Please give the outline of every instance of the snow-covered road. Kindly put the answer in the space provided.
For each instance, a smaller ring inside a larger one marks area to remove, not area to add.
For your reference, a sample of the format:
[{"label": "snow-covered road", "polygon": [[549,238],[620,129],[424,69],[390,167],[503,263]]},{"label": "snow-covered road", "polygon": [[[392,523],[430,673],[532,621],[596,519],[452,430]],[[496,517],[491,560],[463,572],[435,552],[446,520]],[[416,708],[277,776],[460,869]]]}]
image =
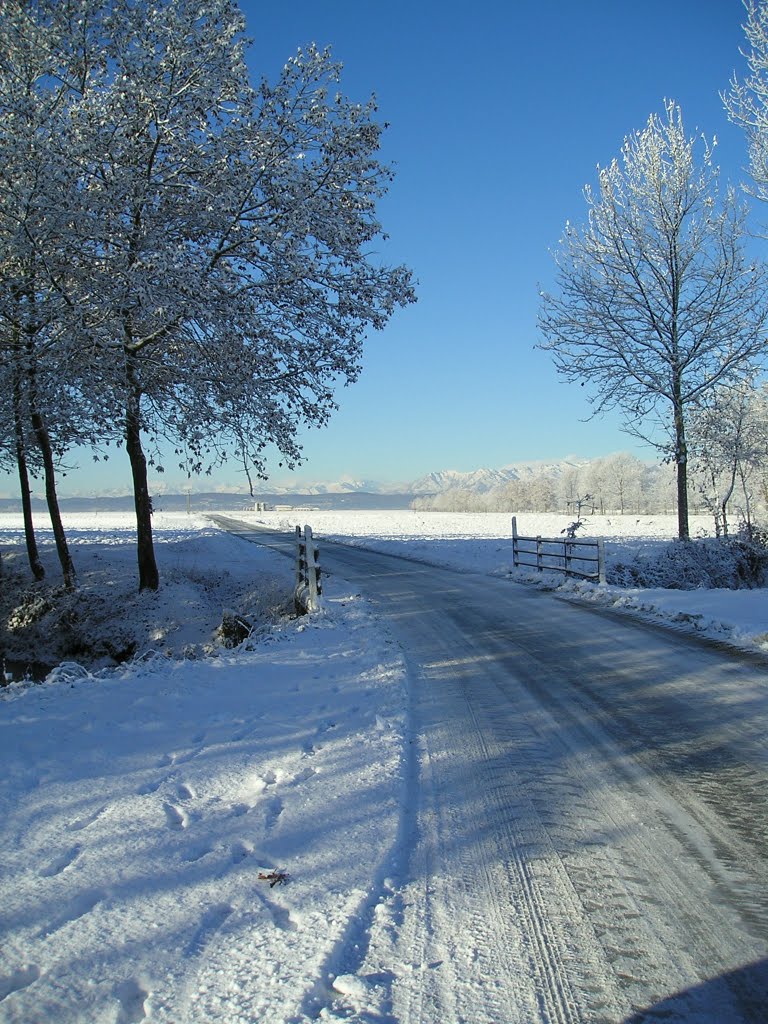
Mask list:
[{"label": "snow-covered road", "polygon": [[389,985],[395,1019],[402,1022],[607,1022],[664,1019],[709,1022],[766,1021],[768,1010],[768,707],[765,659],[727,652],[705,642],[584,607],[500,579],[440,569],[357,548],[324,544],[323,568],[363,588],[403,647],[412,683],[412,798],[403,827],[410,840],[400,871],[349,971]]}]

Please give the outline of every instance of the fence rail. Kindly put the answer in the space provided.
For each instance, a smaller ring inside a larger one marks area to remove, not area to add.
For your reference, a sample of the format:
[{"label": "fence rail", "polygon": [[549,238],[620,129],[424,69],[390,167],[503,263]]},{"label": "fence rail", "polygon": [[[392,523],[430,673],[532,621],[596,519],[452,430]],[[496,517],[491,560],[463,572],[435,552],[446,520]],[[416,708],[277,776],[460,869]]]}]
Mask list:
[{"label": "fence rail", "polygon": [[545,570],[562,572],[568,577],[576,577],[606,583],[604,544],[602,539],[591,540],[571,538],[549,538],[524,536],[518,535],[516,517],[512,516],[513,547],[513,563],[515,567],[520,566],[535,568],[541,572]]},{"label": "fence rail", "polygon": [[297,614],[316,611],[321,608],[322,588],[319,550],[314,540],[311,527],[305,525],[303,537],[301,527],[297,525],[296,530],[297,557],[296,570],[296,581],[294,595],[294,601]]}]

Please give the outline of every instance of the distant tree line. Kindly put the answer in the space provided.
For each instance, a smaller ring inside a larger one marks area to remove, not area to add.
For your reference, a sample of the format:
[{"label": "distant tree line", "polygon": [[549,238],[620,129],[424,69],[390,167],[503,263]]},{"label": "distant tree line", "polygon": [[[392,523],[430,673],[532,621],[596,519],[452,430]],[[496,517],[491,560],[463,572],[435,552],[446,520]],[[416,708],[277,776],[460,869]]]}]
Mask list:
[{"label": "distant tree line", "polygon": [[626,452],[583,462],[550,472],[542,471],[523,476],[483,492],[458,487],[415,499],[412,505],[413,509],[452,512],[560,512],[567,514],[574,510],[577,502],[587,496],[584,508],[588,511],[644,514],[650,512],[670,511],[674,509],[674,478],[668,466],[646,463]]},{"label": "distant tree line", "polygon": [[[458,487],[414,499],[412,508],[423,511],[462,512],[548,512],[574,516],[579,508],[583,514],[637,515],[676,514],[677,489],[675,467],[668,462],[650,463],[624,452],[571,465],[557,471],[532,473],[483,492]],[[755,520],[768,509],[768,394],[764,389],[754,394],[734,394],[729,405],[700,411],[693,420],[691,439],[690,511],[711,514],[715,536],[726,536],[739,526],[750,530]]]}]

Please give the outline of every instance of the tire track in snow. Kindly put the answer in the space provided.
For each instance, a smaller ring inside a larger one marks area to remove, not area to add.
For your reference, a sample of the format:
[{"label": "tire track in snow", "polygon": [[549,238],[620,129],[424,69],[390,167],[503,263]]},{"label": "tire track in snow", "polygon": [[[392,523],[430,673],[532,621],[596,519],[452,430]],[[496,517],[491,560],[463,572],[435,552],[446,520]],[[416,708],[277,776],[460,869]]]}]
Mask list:
[{"label": "tire track in snow", "polygon": [[[598,941],[598,958],[609,971],[601,996],[589,1000],[588,1020],[598,1020],[605,1006],[605,993],[612,989],[618,1006],[626,999],[634,1011],[703,980],[702,967],[715,974],[754,959],[757,946],[744,932],[744,916],[739,917],[732,870],[708,846],[716,832],[711,821],[709,832],[658,784],[646,767],[620,749],[601,727],[596,712],[575,689],[563,686],[563,676],[517,653],[514,673],[499,681],[504,693],[495,695],[478,680],[466,696],[482,734],[507,751],[507,763],[527,793],[573,896],[574,918],[589,925]],[[595,953],[589,936],[580,937],[580,954],[571,972],[577,989],[587,994],[596,987],[582,969]],[[711,893],[714,879],[728,888],[728,896],[702,913],[702,895]],[[722,998],[729,1020],[751,1019],[726,992]],[[504,662],[509,644],[496,642],[498,660]],[[559,908],[551,902],[547,914],[555,921]],[[753,878],[752,899],[762,889]],[[533,856],[525,864],[535,868],[541,861]],[[751,858],[741,850],[742,868]],[[691,1011],[683,998],[680,1012]]]},{"label": "tire track in snow", "polygon": [[[443,794],[450,824],[445,837],[449,850],[458,824],[450,803],[461,801],[458,813],[468,818],[460,828],[469,841],[463,843],[462,866],[479,883],[478,867],[484,884],[476,889],[477,908],[470,920],[474,943],[488,948],[484,955],[488,975],[512,980],[510,985],[499,989],[496,1000],[484,1008],[489,1020],[538,1019],[556,1024],[575,1024],[583,1020],[599,1020],[585,993],[590,989],[605,992],[605,977],[580,977],[580,986],[573,985],[574,934],[580,932],[579,920],[547,834],[520,778],[509,763],[507,745],[498,743],[486,720],[498,716],[498,701],[486,706],[479,692],[484,685],[471,662],[461,659],[457,666],[440,666],[429,684],[444,707],[450,687],[457,712],[446,725],[442,744],[460,764],[462,759],[472,770],[466,782],[446,778]],[[536,1017],[513,1017],[511,1007],[525,995],[534,995]],[[588,963],[597,957],[587,957],[589,935],[581,935],[578,954]],[[517,921],[512,934],[509,920]],[[452,894],[445,894],[450,907]],[[457,713],[463,704],[465,715]]]},{"label": "tire track in snow", "polygon": [[407,881],[396,894],[403,904],[402,920],[395,935],[385,936],[374,930],[365,969],[374,975],[389,964],[393,974],[392,1003],[395,1019],[405,1022],[452,1020],[486,1024],[544,1021],[554,1024],[574,1024],[587,1019],[585,1002],[571,986],[569,969],[539,881],[527,868],[525,851],[540,848],[547,838],[529,808],[524,808],[511,773],[489,750],[481,730],[468,719],[463,678],[473,670],[450,658],[411,669],[414,692],[414,728],[419,737],[420,768],[415,838]]}]

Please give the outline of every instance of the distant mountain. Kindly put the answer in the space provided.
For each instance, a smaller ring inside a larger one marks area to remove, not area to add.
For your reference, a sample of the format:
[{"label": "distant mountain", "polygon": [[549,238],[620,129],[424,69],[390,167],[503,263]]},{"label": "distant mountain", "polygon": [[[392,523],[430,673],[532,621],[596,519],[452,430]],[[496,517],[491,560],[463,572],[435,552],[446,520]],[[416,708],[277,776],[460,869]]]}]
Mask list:
[{"label": "distant mountain", "polygon": [[[305,495],[344,494],[356,494],[360,493],[375,494],[396,494],[409,493],[411,489],[410,485],[406,483],[382,483],[370,480],[350,480],[346,479],[341,481],[301,483],[300,492]],[[270,487],[270,493],[274,495],[297,494],[297,484],[287,486],[274,486]]]},{"label": "distant mountain", "polygon": [[513,480],[533,477],[538,475],[559,476],[567,469],[586,464],[589,460],[571,457],[555,462],[528,462],[513,464],[497,469],[483,468],[466,472],[448,470],[430,473],[409,484],[409,490],[415,494],[433,494],[455,489],[463,489],[478,493],[484,493]]},{"label": "distant mountain", "polygon": [[413,493],[440,493],[447,490],[462,489],[480,493],[486,492],[511,480],[517,478],[518,474],[513,467],[495,470],[484,468],[468,472],[460,472],[453,470],[447,470],[430,473],[413,482],[410,487]]},{"label": "distant mountain", "polygon": [[[171,494],[157,494],[153,496],[154,507],[159,511],[195,511],[252,509],[255,502],[277,505],[326,509],[407,509],[414,497],[437,494],[457,488],[482,494],[515,479],[530,478],[538,475],[559,476],[567,469],[587,464],[591,460],[569,457],[560,461],[546,462],[521,462],[496,469],[484,468],[471,471],[442,470],[427,474],[409,483],[380,483],[369,480],[346,480],[331,482],[296,483],[292,488],[269,485],[252,497],[244,493],[222,492]],[[132,511],[134,498],[127,494],[120,496],[109,495],[61,498],[62,511]],[[0,511],[17,513],[22,510],[19,498],[0,499]],[[45,503],[39,499],[33,499],[33,507],[44,510]]]},{"label": "distant mountain", "polygon": [[387,495],[400,498],[406,493],[414,496],[440,493],[452,489],[464,489],[479,493],[484,493],[515,479],[532,477],[538,475],[558,476],[567,468],[586,464],[589,460],[569,456],[563,460],[548,462],[524,462],[508,465],[497,469],[485,468],[463,472],[448,469],[429,473],[411,482],[383,483],[371,480],[346,480],[327,482],[304,482],[283,487],[272,485],[268,494],[258,495],[261,500],[277,499],[286,500],[296,498],[298,490],[304,496],[378,495]]}]

